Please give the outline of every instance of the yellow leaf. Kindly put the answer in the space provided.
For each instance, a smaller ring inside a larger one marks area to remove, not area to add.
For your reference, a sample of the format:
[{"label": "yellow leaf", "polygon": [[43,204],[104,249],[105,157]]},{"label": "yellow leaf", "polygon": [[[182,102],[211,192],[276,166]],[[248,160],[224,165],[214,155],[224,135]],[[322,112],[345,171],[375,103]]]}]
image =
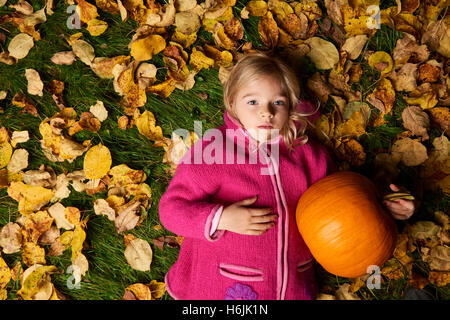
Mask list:
[{"label": "yellow leaf", "polygon": [[46,264],[45,257],[45,249],[36,244],[32,242],[26,242],[23,247],[22,255],[22,259],[25,264],[30,267],[33,265],[38,264]]},{"label": "yellow leaf", "polygon": [[165,98],[169,97],[171,93],[175,90],[176,86],[175,87],[176,81],[176,80],[170,77],[166,77],[166,80],[158,84],[157,84],[147,87],[146,91],[149,92],[157,94],[162,97]]},{"label": "yellow leaf", "polygon": [[81,21],[87,23],[91,20],[96,18],[98,15],[97,8],[93,5],[89,3],[84,0],[77,0],[78,6],[77,4],[76,12],[77,12],[79,16]]},{"label": "yellow leaf", "polygon": [[0,257],[0,289],[2,289],[6,287],[6,286],[9,282],[11,278],[11,270],[1,256]]},{"label": "yellow leaf", "polygon": [[111,168],[108,175],[112,175],[111,181],[109,186],[124,186],[130,184],[137,184],[141,183],[145,181],[147,177],[143,170],[135,170],[130,168],[125,164],[121,164]]},{"label": "yellow leaf", "polygon": [[1,144],[0,145],[0,168],[3,168],[7,166],[9,162],[12,155],[13,149],[9,142],[6,141]]},{"label": "yellow leaf", "polygon": [[107,174],[111,167],[112,161],[111,154],[108,148],[100,143],[97,145],[89,149],[86,154],[84,159],[83,168],[86,177],[90,179],[97,179],[101,178]]},{"label": "yellow leaf", "polygon": [[74,259],[79,255],[80,255],[83,248],[83,244],[86,238],[86,234],[81,225],[76,225],[74,232],[73,230],[73,235],[71,243],[72,251],[72,259]]},{"label": "yellow leaf", "polygon": [[162,140],[163,138],[162,130],[160,126],[156,126],[156,120],[152,112],[148,110],[145,111],[145,112],[136,119],[136,123],[135,123],[140,133],[145,136],[149,139],[153,141]]},{"label": "yellow leaf", "polygon": [[162,36],[155,34],[153,34],[146,37],[139,39],[135,41],[131,44],[131,50],[130,55],[137,61],[143,61],[147,60],[152,59],[153,55],[154,55],[162,51],[166,46],[166,42]]},{"label": "yellow leaf", "polygon": [[171,37],[171,41],[176,42],[180,44],[185,48],[189,48],[197,39],[197,32],[187,35],[181,32],[176,28]]},{"label": "yellow leaf", "polygon": [[13,181],[7,191],[9,196],[19,202],[18,209],[21,214],[26,215],[38,210],[48,203],[52,199],[54,195],[53,191],[40,186],[32,186],[25,184],[22,182],[17,182]]},{"label": "yellow leaf", "polygon": [[[24,271],[21,289],[17,292],[24,300],[45,299],[49,299],[53,290],[52,289],[50,279],[50,274],[57,272],[59,270],[54,266],[44,266],[37,264]],[[47,289],[50,285],[50,290]]]},{"label": "yellow leaf", "polygon": [[190,64],[194,70],[199,71],[202,69],[208,69],[214,66],[215,62],[214,60],[206,56],[201,47],[194,47],[191,54],[190,59]]},{"label": "yellow leaf", "polygon": [[373,68],[377,70],[383,75],[388,73],[392,70],[393,66],[393,61],[390,55],[387,53],[383,51],[378,51],[369,56],[368,63],[372,68]]},{"label": "yellow leaf", "polygon": [[[435,93],[431,87],[429,90],[425,92],[420,94],[419,96],[411,97],[406,97],[404,98],[406,102],[410,105],[418,105],[423,109],[430,109],[436,106],[438,102],[438,100]],[[414,94],[414,90],[413,92],[411,92],[410,96]]]},{"label": "yellow leaf", "polygon": [[152,295],[149,287],[144,284],[140,283],[136,283],[129,286],[125,289],[133,293],[133,294],[137,300],[152,300]]},{"label": "yellow leaf", "polygon": [[259,16],[261,17],[265,15],[268,9],[268,7],[267,2],[260,0],[256,0],[258,1],[249,1],[246,6],[247,10],[249,11],[250,15],[255,16]]},{"label": "yellow leaf", "polygon": [[148,284],[147,284],[149,287],[151,292],[152,300],[159,299],[163,296],[166,290],[166,287],[164,282],[159,282],[155,280],[153,280]]},{"label": "yellow leaf", "polygon": [[88,25],[86,29],[87,29],[92,36],[98,36],[104,33],[108,27],[108,26],[107,22],[100,20],[96,19],[92,19],[87,22]]}]

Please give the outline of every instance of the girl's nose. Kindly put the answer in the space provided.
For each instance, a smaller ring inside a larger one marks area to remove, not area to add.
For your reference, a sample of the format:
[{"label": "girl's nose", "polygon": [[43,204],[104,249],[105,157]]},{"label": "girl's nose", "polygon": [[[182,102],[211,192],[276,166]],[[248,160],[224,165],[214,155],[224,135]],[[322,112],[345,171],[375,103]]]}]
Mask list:
[{"label": "girl's nose", "polygon": [[265,119],[266,118],[270,119],[273,118],[273,114],[269,111],[271,110],[266,109],[262,109],[260,112],[260,114],[261,118]]}]

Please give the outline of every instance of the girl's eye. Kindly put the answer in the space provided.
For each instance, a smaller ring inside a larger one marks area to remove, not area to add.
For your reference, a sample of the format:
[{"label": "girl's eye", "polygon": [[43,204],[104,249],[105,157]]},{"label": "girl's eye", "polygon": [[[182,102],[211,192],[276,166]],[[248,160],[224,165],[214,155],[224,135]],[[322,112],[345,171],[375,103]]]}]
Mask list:
[{"label": "girl's eye", "polygon": [[274,102],[274,104],[280,106],[282,106],[286,103],[282,100],[278,100]]},{"label": "girl's eye", "polygon": [[251,105],[255,105],[257,103],[256,100],[251,100],[247,102],[247,103]]}]

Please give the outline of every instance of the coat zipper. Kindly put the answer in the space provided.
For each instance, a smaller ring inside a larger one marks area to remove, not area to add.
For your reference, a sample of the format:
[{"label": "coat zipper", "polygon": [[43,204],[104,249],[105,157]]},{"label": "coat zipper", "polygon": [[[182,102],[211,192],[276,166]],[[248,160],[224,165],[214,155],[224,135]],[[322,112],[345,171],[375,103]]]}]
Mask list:
[{"label": "coat zipper", "polygon": [[[273,159],[266,148],[264,153],[265,153],[269,159],[272,170],[272,177],[274,174],[275,185],[276,191],[276,195],[278,198],[278,203],[281,208],[285,213],[285,218],[284,222],[285,224],[285,228],[279,227],[281,230],[281,235],[282,239],[281,244],[282,248],[281,249],[281,288],[280,292],[277,292],[277,297],[279,300],[284,299],[287,283],[287,274],[285,274],[285,269],[287,261],[286,260],[287,255],[286,240],[288,224],[288,208],[284,208],[283,204],[282,195],[282,188],[277,181],[277,175],[274,168]],[[278,170],[279,173],[279,167]]]}]

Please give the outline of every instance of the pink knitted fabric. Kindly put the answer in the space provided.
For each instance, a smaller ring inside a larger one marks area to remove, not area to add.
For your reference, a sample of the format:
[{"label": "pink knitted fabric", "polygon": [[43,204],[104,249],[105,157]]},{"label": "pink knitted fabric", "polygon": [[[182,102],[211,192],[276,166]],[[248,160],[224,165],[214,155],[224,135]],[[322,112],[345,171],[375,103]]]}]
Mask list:
[{"label": "pink knitted fabric", "polygon": [[[168,230],[185,237],[177,260],[166,275],[165,281],[169,294],[176,299],[261,299],[265,300],[288,299],[314,299],[317,293],[312,256],[300,235],[295,220],[296,205],[303,192],[313,183],[337,169],[325,148],[317,142],[311,140],[303,146],[297,146],[291,154],[281,137],[266,145],[267,154],[256,149],[257,142],[225,111],[224,116],[224,125],[218,128],[224,138],[203,136],[185,155],[178,166],[175,174],[159,203],[160,220]],[[222,230],[212,232],[213,218],[217,219],[223,207],[256,195],[257,199],[252,206],[256,208],[271,207],[278,216],[276,225],[260,236],[244,235]],[[195,163],[194,158],[203,151],[210,153],[220,160],[213,163]],[[274,147],[278,147],[278,171],[274,161],[276,153]],[[245,157],[245,163],[238,163],[239,157]],[[261,156],[257,162],[249,160],[256,156]],[[235,148],[230,152],[227,142]],[[273,174],[261,174],[268,171]],[[232,163],[226,159],[233,159]]]}]

